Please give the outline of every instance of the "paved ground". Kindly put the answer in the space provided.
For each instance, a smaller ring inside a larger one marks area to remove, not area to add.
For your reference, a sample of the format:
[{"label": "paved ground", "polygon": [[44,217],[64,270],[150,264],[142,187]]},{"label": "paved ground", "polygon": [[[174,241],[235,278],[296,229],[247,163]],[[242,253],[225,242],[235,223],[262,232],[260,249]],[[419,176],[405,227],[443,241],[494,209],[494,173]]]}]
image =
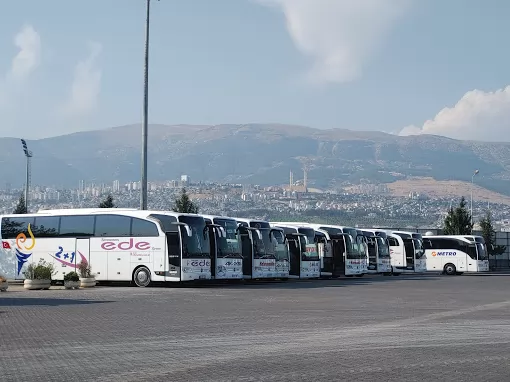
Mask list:
[{"label": "paved ground", "polygon": [[510,275],[484,276],[463,275],[455,277],[435,276],[377,277],[334,281],[318,281],[277,284],[191,288],[157,288],[101,287],[88,290],[24,291],[19,285],[0,295],[0,381],[168,381],[406,381],[510,381]]}]

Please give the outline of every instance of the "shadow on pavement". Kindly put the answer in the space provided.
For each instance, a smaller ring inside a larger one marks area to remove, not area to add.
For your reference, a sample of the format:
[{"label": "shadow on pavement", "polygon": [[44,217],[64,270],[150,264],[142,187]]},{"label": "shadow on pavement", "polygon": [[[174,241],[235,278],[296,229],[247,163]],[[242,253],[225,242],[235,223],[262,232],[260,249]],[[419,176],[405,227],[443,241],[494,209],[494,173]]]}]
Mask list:
[{"label": "shadow on pavement", "polygon": [[68,299],[44,298],[46,297],[36,298],[21,298],[0,298],[0,306],[56,306],[79,305],[85,305],[107,303],[111,303],[114,301],[108,301]]},{"label": "shadow on pavement", "polygon": [[441,277],[446,276],[434,275],[408,275],[404,276],[367,276],[360,278],[356,277],[348,278],[344,277],[336,279],[300,279],[278,280],[249,280],[225,282],[210,281],[206,282],[181,284],[167,284],[166,287],[171,288],[188,288],[193,289],[206,288],[237,289],[255,289],[268,288],[291,289],[305,289],[333,287],[344,287],[373,284],[387,282],[394,282],[399,280],[411,281],[436,280]]}]

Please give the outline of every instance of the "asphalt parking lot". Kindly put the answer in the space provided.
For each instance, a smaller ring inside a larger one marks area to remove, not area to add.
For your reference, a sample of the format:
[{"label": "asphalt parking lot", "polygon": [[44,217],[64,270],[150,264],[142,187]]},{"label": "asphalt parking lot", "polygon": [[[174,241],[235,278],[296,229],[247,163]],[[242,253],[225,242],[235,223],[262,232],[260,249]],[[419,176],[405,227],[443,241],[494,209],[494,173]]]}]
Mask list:
[{"label": "asphalt parking lot", "polygon": [[135,288],[122,286],[98,287],[87,290],[24,291],[21,286],[12,286],[8,292],[0,294],[0,381],[9,381],[301,381],[510,381],[510,276],[467,275],[459,276],[410,276],[369,278],[224,286]]}]

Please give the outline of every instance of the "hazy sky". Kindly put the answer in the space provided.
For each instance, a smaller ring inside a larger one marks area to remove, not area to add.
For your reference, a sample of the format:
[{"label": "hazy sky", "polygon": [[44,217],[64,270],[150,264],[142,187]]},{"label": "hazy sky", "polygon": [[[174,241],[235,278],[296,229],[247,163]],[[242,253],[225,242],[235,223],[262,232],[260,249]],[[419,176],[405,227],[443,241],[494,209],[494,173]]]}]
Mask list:
[{"label": "hazy sky", "polygon": [[[502,0],[164,0],[153,1],[151,19],[150,94],[150,122],[169,124],[203,124],[273,122],[307,125],[312,127],[380,130],[396,133],[433,133],[459,138],[509,141],[510,101],[510,58],[508,24],[510,17],[510,1]],[[3,0],[0,19],[0,136],[24,137],[30,139],[141,122],[142,113],[145,0]]]}]

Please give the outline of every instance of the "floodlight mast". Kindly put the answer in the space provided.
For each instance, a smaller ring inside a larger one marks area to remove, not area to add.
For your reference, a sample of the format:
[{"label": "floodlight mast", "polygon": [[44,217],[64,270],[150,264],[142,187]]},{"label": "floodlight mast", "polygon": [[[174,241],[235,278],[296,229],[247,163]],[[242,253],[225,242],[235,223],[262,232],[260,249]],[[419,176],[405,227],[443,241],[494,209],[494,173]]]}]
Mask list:
[{"label": "floodlight mast", "polygon": [[25,206],[26,212],[28,212],[29,206],[29,193],[31,178],[31,159],[33,156],[33,152],[28,150],[27,144],[25,139],[21,139],[21,141],[23,149],[26,159],[26,172],[25,189],[25,193],[24,197],[25,201]]}]

